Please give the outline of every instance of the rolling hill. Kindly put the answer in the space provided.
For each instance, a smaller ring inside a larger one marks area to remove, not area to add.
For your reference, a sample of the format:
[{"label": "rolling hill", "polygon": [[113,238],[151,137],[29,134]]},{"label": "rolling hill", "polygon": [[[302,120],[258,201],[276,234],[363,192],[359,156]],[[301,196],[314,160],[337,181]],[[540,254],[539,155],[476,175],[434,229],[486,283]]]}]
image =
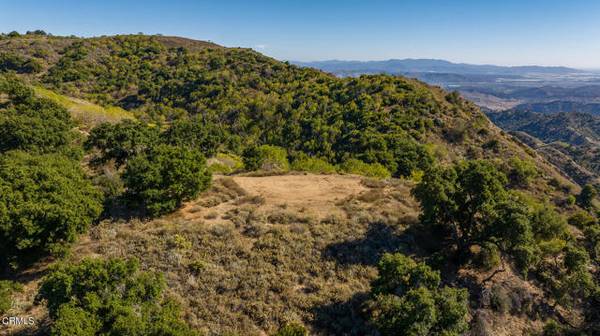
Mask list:
[{"label": "rolling hill", "polygon": [[[171,314],[202,335],[285,335],[286,326],[299,324],[312,335],[381,335],[380,308],[401,317],[408,296],[400,297],[402,284],[387,298],[374,291],[387,271],[380,258],[387,253],[400,253],[428,264],[414,263],[414,275],[393,277],[407,270],[391,268],[392,281],[414,282],[417,288],[408,292],[434,312],[419,335],[434,334],[508,335],[538,333],[547,325],[586,331],[595,327],[593,293],[585,296],[579,292],[593,288],[597,277],[594,241],[582,235],[583,228],[565,221],[585,210],[572,200],[582,189],[529,146],[495,126],[477,106],[455,94],[410,78],[382,74],[344,78],[278,61],[249,49],[231,48],[176,37],[131,35],[79,38],[32,34],[0,37],[0,85],[0,93],[0,128],[21,117],[37,126],[36,108],[59,115],[66,107],[80,136],[52,147],[21,146],[0,154],[0,158],[38,157],[43,150],[79,166],[104,197],[103,213],[88,230],[81,230],[67,252],[43,255],[34,263],[7,270],[1,278],[19,282],[23,288],[15,294],[11,314],[35,316],[39,324],[7,330],[7,334],[57,334],[60,319],[37,293],[60,296],[61,291],[47,291],[49,285],[63,283],[70,269],[90,258],[137,259],[141,271],[161,274],[166,294],[181,308],[181,314]],[[167,211],[153,213],[138,209],[131,191],[145,183],[155,186],[141,201],[169,201],[197,181],[182,183],[177,179],[198,173],[207,178],[203,155],[213,178],[202,190],[167,204]],[[465,251],[442,226],[427,226],[426,203],[432,194],[440,194],[440,204],[430,201],[432,212],[456,214],[449,221],[473,220],[474,241]],[[78,302],[75,291],[60,308],[79,315],[85,306],[97,307],[105,297],[124,290],[118,285],[113,291],[96,291]],[[157,292],[145,274],[133,294]],[[96,311],[88,313],[112,327],[117,324]],[[92,269],[92,275],[109,284],[112,278]],[[456,330],[435,330],[456,319]],[[472,191],[489,200],[480,206]],[[16,197],[6,197],[0,204],[12,205]],[[37,97],[21,98],[29,87]],[[61,127],[67,141],[70,122]],[[417,186],[440,192],[418,193]],[[477,67],[473,71],[486,74],[491,68]],[[3,175],[18,181],[12,169]],[[147,307],[134,301],[133,311]],[[453,205],[441,204],[444,199],[458,202]],[[533,68],[501,71],[539,71]],[[441,61],[432,66],[452,66]],[[514,244],[507,237],[522,239]]]}]

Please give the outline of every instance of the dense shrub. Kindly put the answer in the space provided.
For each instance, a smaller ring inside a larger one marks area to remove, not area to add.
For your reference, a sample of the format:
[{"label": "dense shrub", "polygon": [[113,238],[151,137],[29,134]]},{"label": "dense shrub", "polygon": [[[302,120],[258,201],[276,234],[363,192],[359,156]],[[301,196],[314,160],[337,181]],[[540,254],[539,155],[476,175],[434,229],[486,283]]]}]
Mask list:
[{"label": "dense shrub", "polygon": [[391,143],[393,153],[395,169],[392,167],[391,171],[394,177],[409,177],[414,172],[418,170],[426,170],[430,168],[434,161],[433,155],[430,152],[426,147],[410,139],[399,139]]},{"label": "dense shrub", "polygon": [[206,157],[210,157],[216,154],[217,149],[224,144],[224,138],[223,131],[215,125],[204,123],[201,119],[196,117],[190,120],[186,119],[178,120],[172,123],[162,136],[164,142],[171,145],[184,146],[188,146],[203,153]]},{"label": "dense shrub", "polygon": [[535,166],[531,161],[519,159],[518,157],[515,157],[510,160],[509,165],[509,169],[508,176],[510,183],[514,186],[523,187],[527,187],[533,178],[537,177],[537,170]]},{"label": "dense shrub", "polygon": [[507,181],[505,175],[498,171],[494,165],[485,161],[466,161],[447,168],[431,168],[423,177],[421,181],[413,190],[414,196],[419,200],[422,211],[420,218],[423,223],[431,227],[440,227],[451,236],[460,251],[467,251],[471,244],[488,230],[495,216],[494,208],[508,197],[504,186]]},{"label": "dense shrub", "polygon": [[586,211],[579,211],[569,217],[568,219],[568,223],[582,230],[589,226],[591,226],[597,223],[596,219]]},{"label": "dense shrub", "polygon": [[197,335],[180,319],[181,311],[177,304],[164,296],[165,282],[159,275],[140,271],[137,262],[131,260],[127,261],[116,259],[105,260],[99,259],[85,259],[78,265],[58,265],[43,279],[36,301],[46,303],[52,323],[52,335],[114,335],[131,336],[135,335],[176,336]]},{"label": "dense shrub", "polygon": [[151,127],[145,124],[131,120],[125,120],[117,124],[104,123],[92,129],[85,143],[86,148],[89,150],[93,148],[100,152],[96,160],[99,163],[103,163],[113,159],[118,167],[125,164],[127,160],[142,152],[159,142],[159,131],[157,127]]},{"label": "dense shrub", "polygon": [[159,145],[149,149],[130,160],[123,175],[124,182],[130,197],[144,205],[150,215],[156,216],[170,212],[180,206],[182,202],[193,198],[208,187],[211,177],[207,169],[204,156],[197,151],[188,148],[165,145]]},{"label": "dense shrub", "polygon": [[9,150],[18,149],[43,153],[56,151],[68,144],[74,138],[71,130],[74,125],[68,112],[62,107],[49,100],[36,98],[31,89],[17,80],[0,76],[0,93],[8,94],[8,102],[0,105],[0,152]]},{"label": "dense shrub", "polygon": [[577,200],[579,205],[584,208],[589,209],[593,208],[593,201],[595,197],[596,197],[598,193],[596,189],[593,185],[588,184],[584,186],[580,194],[578,195]]},{"label": "dense shrub", "polygon": [[293,161],[291,168],[296,171],[303,171],[320,174],[333,174],[337,171],[336,167],[332,165],[326,161],[320,158],[310,157],[304,155],[297,158]]},{"label": "dense shrub", "polygon": [[380,178],[382,179],[391,177],[390,172],[382,165],[378,163],[374,163],[370,164],[364,162],[356,159],[349,159],[340,164],[340,169],[343,173],[361,175],[369,177]]},{"label": "dense shrub", "polygon": [[467,331],[468,295],[466,290],[447,287],[440,287],[440,277],[439,272],[431,270],[427,265],[415,261],[401,254],[385,254],[378,264],[379,276],[373,283],[372,288],[373,298],[370,303],[371,321],[382,335],[412,335],[417,336],[434,335],[457,336]]},{"label": "dense shrub", "polygon": [[284,171],[289,171],[289,163],[287,157],[287,152],[284,148],[268,145],[263,145],[261,146],[253,146],[249,147],[244,151],[243,156],[244,165],[247,170]]},{"label": "dense shrub", "polygon": [[0,156],[0,236],[2,240],[0,247],[0,263],[12,262],[17,264],[24,259],[32,259],[45,252],[62,252],[64,248],[74,241],[78,233],[84,232],[99,215],[102,209],[100,192],[87,181],[78,163],[57,154],[47,154],[38,156],[19,151],[12,151]]},{"label": "dense shrub", "polygon": [[37,60],[33,59],[27,59],[21,56],[15,54],[7,53],[0,53],[0,73],[10,71],[14,71],[18,73],[25,73],[27,74],[40,72],[42,69],[42,65]]}]

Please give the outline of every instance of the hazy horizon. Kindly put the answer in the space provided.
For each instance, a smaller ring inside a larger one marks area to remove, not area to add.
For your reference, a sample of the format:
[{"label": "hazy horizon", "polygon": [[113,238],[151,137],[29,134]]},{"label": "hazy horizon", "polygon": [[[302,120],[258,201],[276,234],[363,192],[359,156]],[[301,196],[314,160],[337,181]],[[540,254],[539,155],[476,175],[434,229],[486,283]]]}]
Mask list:
[{"label": "hazy horizon", "polygon": [[590,70],[600,69],[600,45],[596,39],[600,34],[600,25],[596,24],[600,8],[600,3],[589,0],[578,0],[567,2],[557,0],[505,1],[501,3],[461,0],[449,3],[441,0],[417,1],[305,1],[301,3],[285,3],[274,1],[255,1],[251,3],[239,0],[216,3],[208,1],[126,1],[108,0],[101,3],[67,0],[56,3],[41,3],[29,0],[5,3],[0,16],[0,31],[5,32],[41,29],[56,35],[90,36],[139,33],[173,35],[214,42],[226,46],[252,48],[277,59],[298,61],[351,60],[363,61],[412,58],[441,59],[459,63],[516,66],[528,65],[559,66]]}]

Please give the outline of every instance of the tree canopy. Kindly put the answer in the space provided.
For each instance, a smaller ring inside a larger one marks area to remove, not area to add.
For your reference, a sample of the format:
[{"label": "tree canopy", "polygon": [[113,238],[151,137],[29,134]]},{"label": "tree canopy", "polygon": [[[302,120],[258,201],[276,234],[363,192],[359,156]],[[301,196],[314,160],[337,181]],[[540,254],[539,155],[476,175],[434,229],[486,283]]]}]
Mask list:
[{"label": "tree canopy", "polygon": [[13,151],[0,155],[0,236],[3,242],[0,246],[0,263],[19,264],[22,260],[34,259],[42,253],[53,252],[60,252],[76,239],[77,234],[85,232],[89,226],[99,215],[102,209],[101,196],[99,192],[86,178],[78,163],[59,154],[34,155],[20,151]]},{"label": "tree canopy", "polygon": [[138,335],[161,336],[189,336],[197,334],[181,320],[181,311],[178,304],[164,295],[165,283],[162,277],[156,274],[140,271],[138,263],[133,260],[107,259],[84,259],[81,263],[74,265],[60,265],[54,268],[42,283],[36,300],[46,304],[52,321],[52,334],[68,336],[75,335],[114,335],[131,336]]}]

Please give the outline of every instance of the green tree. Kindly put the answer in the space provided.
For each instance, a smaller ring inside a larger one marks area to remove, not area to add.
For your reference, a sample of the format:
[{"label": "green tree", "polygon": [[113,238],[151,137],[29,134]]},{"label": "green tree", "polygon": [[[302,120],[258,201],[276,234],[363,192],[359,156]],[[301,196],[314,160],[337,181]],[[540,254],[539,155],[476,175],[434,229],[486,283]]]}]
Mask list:
[{"label": "green tree", "polygon": [[52,321],[52,335],[113,335],[132,336],[136,335],[177,336],[197,335],[194,331],[181,320],[181,311],[178,305],[163,294],[165,283],[162,277],[156,274],[139,271],[138,263],[132,260],[108,259],[84,259],[81,263],[74,265],[61,264],[54,268],[43,280],[36,301],[45,303]]},{"label": "green tree", "polygon": [[44,253],[61,252],[98,217],[102,209],[101,194],[86,178],[78,162],[73,161],[57,154],[34,155],[19,151],[11,151],[0,156],[0,236],[3,242],[0,246],[0,263],[17,265],[22,261],[30,261]]},{"label": "green tree", "polygon": [[142,152],[158,143],[160,133],[157,127],[152,127],[137,121],[128,119],[116,124],[104,123],[99,125],[92,129],[85,143],[86,150],[95,149],[99,151],[96,161],[100,163],[106,162],[110,160],[115,160],[115,164],[119,167],[127,163],[127,160]]},{"label": "green tree", "polygon": [[179,146],[188,146],[201,152],[207,157],[213,156],[217,153],[217,149],[224,144],[224,137],[222,129],[211,123],[204,122],[201,118],[195,117],[190,120],[186,119],[174,121],[162,136],[163,142],[167,144]]},{"label": "green tree", "polygon": [[439,227],[448,232],[461,253],[468,250],[469,246],[481,241],[496,217],[496,206],[507,198],[507,193],[504,186],[507,182],[505,175],[498,171],[493,164],[486,161],[466,161],[450,167],[444,168],[437,167],[429,170],[418,185],[413,190],[413,195],[419,200],[422,212],[420,217],[422,222],[431,227]]},{"label": "green tree", "polygon": [[152,216],[156,216],[170,212],[180,206],[182,202],[196,197],[198,193],[206,189],[210,185],[211,176],[207,169],[204,156],[200,152],[184,147],[179,147],[167,145],[159,145],[149,149],[130,160],[123,175],[123,180],[130,197],[142,203]]},{"label": "green tree", "polygon": [[372,292],[373,298],[370,303],[371,321],[382,335],[395,335],[418,336],[432,335],[457,336],[467,331],[468,296],[466,290],[447,287],[440,288],[440,273],[432,270],[426,265],[401,254],[385,254],[378,264],[379,276],[372,284]]},{"label": "green tree", "polygon": [[8,102],[0,105],[0,152],[16,149],[45,153],[56,151],[70,143],[73,138],[72,129],[74,125],[67,110],[52,101],[35,97],[31,89],[16,79],[0,77],[0,93],[8,94]]},{"label": "green tree", "polygon": [[589,209],[593,208],[593,201],[595,197],[596,197],[598,193],[596,189],[593,185],[588,184],[583,187],[582,192],[578,195],[577,199],[579,205],[584,208]]}]

